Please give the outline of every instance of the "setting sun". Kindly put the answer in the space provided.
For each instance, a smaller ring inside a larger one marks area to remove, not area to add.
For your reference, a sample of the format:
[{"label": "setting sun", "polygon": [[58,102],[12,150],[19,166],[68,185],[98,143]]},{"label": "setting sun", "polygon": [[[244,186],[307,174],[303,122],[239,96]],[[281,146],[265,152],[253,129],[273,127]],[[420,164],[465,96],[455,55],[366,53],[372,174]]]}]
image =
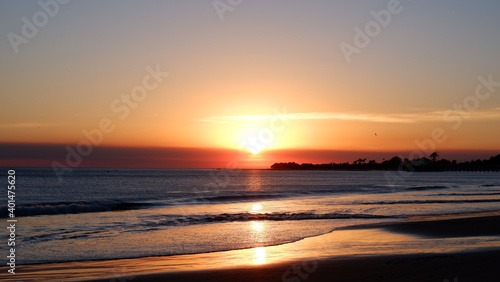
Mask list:
[{"label": "setting sun", "polygon": [[254,155],[258,155],[259,154],[261,150],[252,148],[251,150],[250,148],[250,152]]}]

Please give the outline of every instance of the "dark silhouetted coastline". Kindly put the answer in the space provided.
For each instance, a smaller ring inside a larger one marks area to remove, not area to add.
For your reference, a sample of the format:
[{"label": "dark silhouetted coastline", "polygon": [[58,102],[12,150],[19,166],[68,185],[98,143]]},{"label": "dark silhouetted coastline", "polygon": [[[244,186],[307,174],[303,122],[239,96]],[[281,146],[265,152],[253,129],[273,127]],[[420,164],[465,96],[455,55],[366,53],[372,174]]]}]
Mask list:
[{"label": "dark silhouetted coastline", "polygon": [[423,171],[430,172],[457,171],[489,171],[496,172],[500,171],[500,154],[484,160],[475,160],[463,162],[452,161],[445,159],[437,160],[438,154],[435,152],[430,155],[431,159],[425,157],[412,160],[404,159],[397,156],[379,163],[374,160],[366,162],[366,158],[357,160],[352,163],[347,162],[343,163],[332,163],[320,164],[304,163],[300,164],[293,162],[283,163],[274,163],[270,168],[274,170],[337,170],[358,171],[381,170]]}]

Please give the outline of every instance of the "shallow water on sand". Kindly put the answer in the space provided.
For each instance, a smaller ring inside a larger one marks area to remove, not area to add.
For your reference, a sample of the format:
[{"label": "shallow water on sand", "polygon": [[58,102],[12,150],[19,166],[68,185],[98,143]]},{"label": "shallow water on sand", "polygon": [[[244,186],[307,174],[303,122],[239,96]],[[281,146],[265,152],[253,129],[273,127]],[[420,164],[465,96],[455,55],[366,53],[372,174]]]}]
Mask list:
[{"label": "shallow water on sand", "polygon": [[[500,202],[500,173],[424,173],[402,174],[402,180],[397,183],[388,183],[383,172],[299,171],[244,170],[232,171],[139,169],[76,169],[60,183],[50,169],[18,169],[17,209],[18,263],[24,264],[191,254],[261,247],[284,244],[327,233],[340,227],[377,222],[398,221],[410,216],[491,211],[497,209]],[[2,245],[0,251],[6,253],[6,246]],[[5,208],[0,216],[6,217]]]},{"label": "shallow water on sand", "polygon": [[[124,281],[140,279],[140,275],[158,273],[200,270],[215,270],[220,271],[233,268],[249,268],[277,264],[285,264],[284,270],[277,274],[279,278],[294,266],[314,268],[321,259],[350,259],[363,256],[409,254],[458,253],[467,251],[492,250],[500,250],[500,236],[481,236],[445,238],[441,237],[425,238],[412,234],[388,232],[384,226],[374,227],[365,227],[341,229],[322,235],[306,238],[296,242],[267,247],[257,247],[248,249],[186,255],[178,255],[163,257],[149,257],[134,259],[61,263],[23,266],[21,272],[16,274],[16,278],[25,281],[41,281],[97,279],[114,279]],[[460,234],[461,225],[457,223],[453,228]],[[293,273],[289,271],[289,276],[294,277]],[[430,228],[423,225],[423,229]]]}]

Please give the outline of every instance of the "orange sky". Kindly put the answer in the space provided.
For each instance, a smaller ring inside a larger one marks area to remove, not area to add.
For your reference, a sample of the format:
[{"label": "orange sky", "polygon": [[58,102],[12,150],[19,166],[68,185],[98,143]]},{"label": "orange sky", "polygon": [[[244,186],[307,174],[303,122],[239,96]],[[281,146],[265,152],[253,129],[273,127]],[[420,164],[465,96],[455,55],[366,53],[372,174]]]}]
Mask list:
[{"label": "orange sky", "polygon": [[[482,5],[452,2],[440,3],[403,3],[401,13],[391,15],[391,22],[348,60],[340,47],[342,43],[355,44],[357,27],[361,28],[374,19],[371,12],[386,9],[386,2],[336,1],[312,4],[301,1],[247,2],[221,17],[209,2],[168,2],[144,1],[119,5],[83,1],[62,6],[58,14],[31,39],[17,46],[9,40],[1,40],[0,84],[2,88],[0,110],[0,150],[7,153],[14,145],[31,144],[43,151],[50,147],[53,156],[26,155],[22,150],[0,156],[0,165],[46,165],[47,160],[64,160],[67,145],[74,149],[91,144],[93,151],[82,158],[82,166],[132,166],[132,158],[139,159],[138,166],[167,167],[220,167],[235,159],[247,167],[268,167],[276,161],[351,161],[363,154],[380,159],[396,153],[407,154],[416,150],[426,154],[433,150],[448,152],[456,158],[468,159],[471,152],[500,152],[500,66],[497,3]],[[23,34],[23,17],[29,18],[40,9],[36,1],[21,4],[14,1],[0,4],[0,30],[2,34]],[[101,157],[113,147],[128,157]],[[135,153],[141,150],[147,151],[149,162]],[[153,150],[163,157],[155,158]]]}]

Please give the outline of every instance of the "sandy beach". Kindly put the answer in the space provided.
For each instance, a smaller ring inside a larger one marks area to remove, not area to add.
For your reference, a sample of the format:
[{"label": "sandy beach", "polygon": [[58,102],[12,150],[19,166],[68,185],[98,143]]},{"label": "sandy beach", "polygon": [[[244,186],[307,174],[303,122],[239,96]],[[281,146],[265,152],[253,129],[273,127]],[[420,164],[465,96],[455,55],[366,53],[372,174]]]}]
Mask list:
[{"label": "sandy beach", "polygon": [[[314,264],[310,263],[303,265],[301,261],[294,264],[287,263],[258,267],[203,271],[166,273],[146,275],[135,277],[124,277],[125,281],[237,281],[347,281],[441,281],[493,281],[499,277],[498,261],[500,251],[484,251],[482,252],[473,252],[446,254],[387,255],[360,257],[341,257],[321,260]],[[109,281],[109,279],[100,279],[95,281]]]},{"label": "sandy beach", "polygon": [[[340,229],[324,235],[309,238],[293,243],[268,247],[190,255],[113,260],[44,264],[19,266],[15,281],[171,281],[262,281],[447,281],[492,281],[499,277],[498,258],[500,254],[500,215],[496,213],[486,213],[449,216],[443,219],[430,217],[418,218],[411,218],[403,222],[371,225]],[[0,280],[12,280],[13,277],[2,274]]]}]

